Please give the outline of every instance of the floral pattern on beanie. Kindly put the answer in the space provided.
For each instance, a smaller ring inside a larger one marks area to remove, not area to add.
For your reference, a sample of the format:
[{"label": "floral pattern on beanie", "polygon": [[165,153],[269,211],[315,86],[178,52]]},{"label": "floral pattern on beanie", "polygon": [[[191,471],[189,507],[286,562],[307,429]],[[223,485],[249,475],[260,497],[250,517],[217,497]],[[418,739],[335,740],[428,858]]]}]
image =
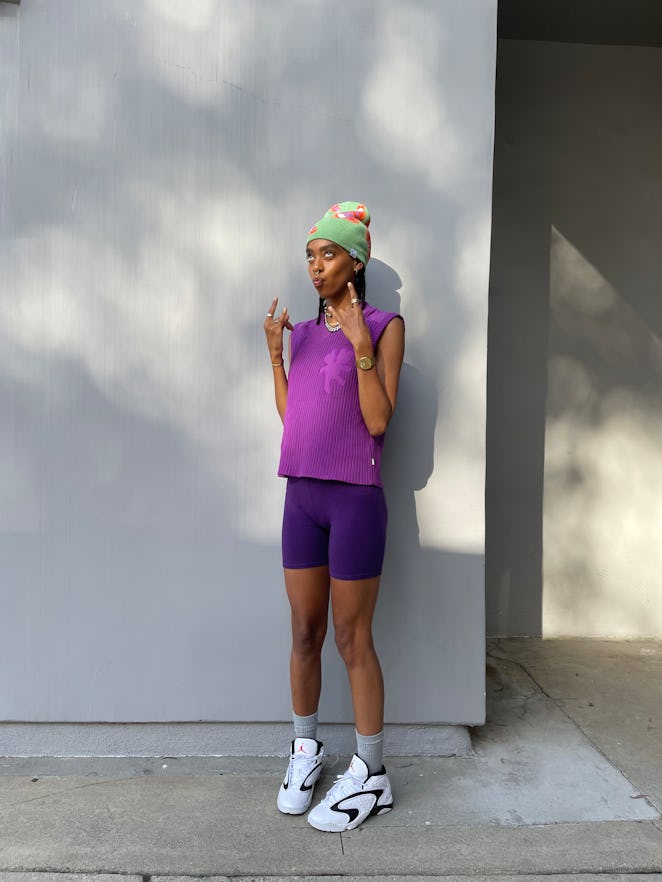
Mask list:
[{"label": "floral pattern on beanie", "polygon": [[[365,205],[361,203],[336,203],[329,209],[327,213],[335,217],[347,220],[354,223],[362,223],[367,227],[370,221],[370,217]],[[356,206],[352,208],[345,207],[349,205]]]},{"label": "floral pattern on beanie", "polygon": [[371,246],[371,238],[368,228],[371,218],[370,213],[364,203],[348,201],[333,204],[321,219],[316,222],[308,233],[308,243],[313,239],[327,239],[346,249],[353,258],[358,258],[365,265],[370,258]]}]

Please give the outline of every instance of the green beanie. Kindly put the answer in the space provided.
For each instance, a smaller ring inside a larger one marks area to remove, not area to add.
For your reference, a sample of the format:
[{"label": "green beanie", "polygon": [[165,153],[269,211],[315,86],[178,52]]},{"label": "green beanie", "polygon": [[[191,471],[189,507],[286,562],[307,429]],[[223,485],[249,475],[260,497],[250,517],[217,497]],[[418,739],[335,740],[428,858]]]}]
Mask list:
[{"label": "green beanie", "polygon": [[311,229],[308,235],[307,244],[314,239],[326,239],[339,245],[348,251],[352,257],[360,260],[365,266],[370,258],[371,243],[370,234],[368,228],[370,221],[370,213],[364,204],[348,201],[334,204],[326,213]]}]

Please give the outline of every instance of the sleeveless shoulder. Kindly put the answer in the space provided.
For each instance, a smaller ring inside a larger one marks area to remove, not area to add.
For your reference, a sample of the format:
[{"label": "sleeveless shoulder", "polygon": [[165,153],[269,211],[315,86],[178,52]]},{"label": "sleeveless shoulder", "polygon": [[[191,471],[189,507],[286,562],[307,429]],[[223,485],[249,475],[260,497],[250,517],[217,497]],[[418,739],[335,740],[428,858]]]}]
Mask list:
[{"label": "sleeveless shoulder", "polygon": [[396,318],[403,319],[400,314],[381,310],[366,303],[364,310],[364,318],[369,329],[375,346],[384,330],[391,321]]}]

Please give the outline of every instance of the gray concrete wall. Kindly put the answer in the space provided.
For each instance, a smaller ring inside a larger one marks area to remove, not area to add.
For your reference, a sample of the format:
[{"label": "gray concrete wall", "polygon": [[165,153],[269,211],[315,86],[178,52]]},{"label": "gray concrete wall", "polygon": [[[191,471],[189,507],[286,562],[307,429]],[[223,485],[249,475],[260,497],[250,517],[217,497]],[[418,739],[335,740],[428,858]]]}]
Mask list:
[{"label": "gray concrete wall", "polygon": [[[297,321],[315,315],[316,305],[303,262],[304,234],[322,211],[337,199],[360,198],[373,210],[374,259],[368,269],[368,298],[378,306],[402,310],[408,326],[400,403],[384,466],[391,510],[390,545],[376,628],[387,684],[388,722],[476,723],[484,716],[484,424],[496,0],[287,2],[106,2],[32,0],[0,11],[0,278],[0,594],[0,719],[43,722],[287,721],[290,716],[288,677],[289,623],[280,567],[279,534],[283,484],[275,475],[280,434],[261,323],[275,293]],[[328,723],[346,723],[353,716],[343,669],[329,645],[321,717]]]},{"label": "gray concrete wall", "polygon": [[662,635],[662,546],[659,539],[662,516],[662,311],[659,294],[662,277],[662,119],[658,110],[662,84],[662,49],[499,41],[492,253],[490,293],[486,580],[488,633],[513,635],[654,636]]}]

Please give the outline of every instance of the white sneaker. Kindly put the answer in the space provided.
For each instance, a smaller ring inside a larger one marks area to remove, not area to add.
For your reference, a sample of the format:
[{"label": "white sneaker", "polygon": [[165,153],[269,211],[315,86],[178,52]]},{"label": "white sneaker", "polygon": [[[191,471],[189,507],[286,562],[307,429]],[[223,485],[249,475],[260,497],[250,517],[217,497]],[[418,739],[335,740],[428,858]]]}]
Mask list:
[{"label": "white sneaker", "polygon": [[287,772],[278,794],[277,803],[278,808],[281,812],[289,814],[302,814],[306,812],[311,804],[314,787],[322,771],[324,755],[323,744],[315,739],[297,738],[292,743],[292,751]]},{"label": "white sneaker", "polygon": [[392,794],[389,780],[383,767],[379,774],[370,775],[366,763],[355,754],[345,775],[340,776],[324,798],[308,815],[308,822],[318,830],[329,832],[340,832],[358,827],[368,816],[385,814],[393,808]]}]

